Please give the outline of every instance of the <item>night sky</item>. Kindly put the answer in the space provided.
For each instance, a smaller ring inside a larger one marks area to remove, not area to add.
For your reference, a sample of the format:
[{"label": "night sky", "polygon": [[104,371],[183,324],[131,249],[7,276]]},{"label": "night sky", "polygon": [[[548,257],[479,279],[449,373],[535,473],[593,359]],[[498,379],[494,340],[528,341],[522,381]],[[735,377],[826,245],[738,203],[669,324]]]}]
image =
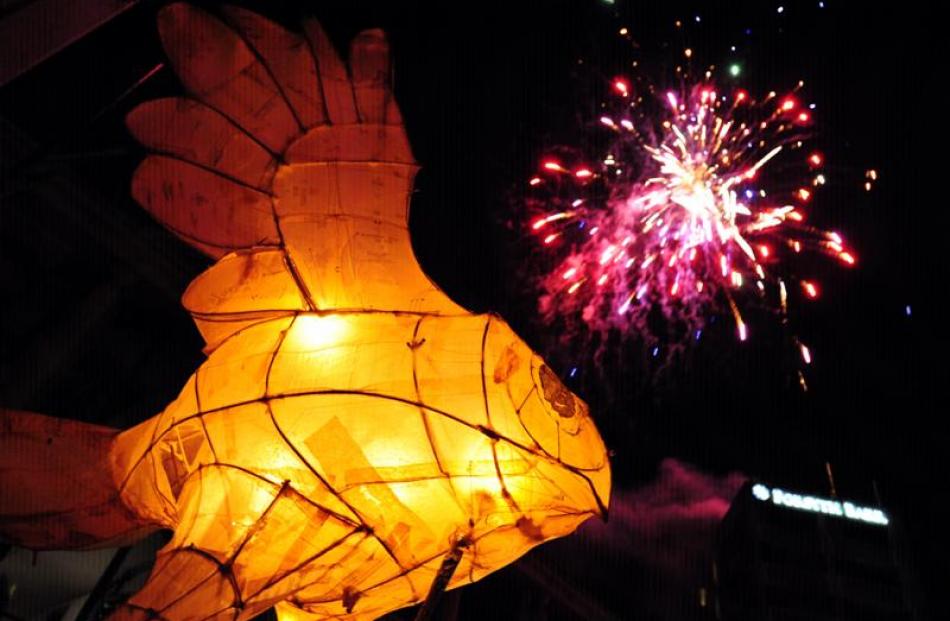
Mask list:
[{"label": "night sky", "polygon": [[[942,299],[949,274],[944,238],[950,220],[943,199],[945,126],[936,10],[923,3],[767,2],[583,2],[438,3],[238,2],[292,27],[300,14],[315,14],[341,50],[360,29],[381,26],[391,38],[396,93],[416,158],[421,164],[409,225],[422,268],[455,300],[476,312],[497,311],[562,374],[584,367],[568,384],[586,400],[613,456],[615,491],[610,525],[588,525],[575,537],[543,546],[522,562],[449,599],[461,618],[695,618],[692,598],[702,582],[715,518],[745,477],[827,496],[826,461],[832,466],[839,495],[869,504],[880,503],[904,529],[923,589],[936,604],[950,570],[943,519],[948,513],[943,395],[950,379]],[[687,46],[698,64],[742,63],[742,76],[722,80],[756,93],[787,90],[804,79],[801,99],[816,104],[815,144],[826,155],[829,182],[808,210],[815,224],[844,233],[860,259],[851,270],[826,260],[808,266],[823,284],[823,296],[796,313],[796,328],[815,356],[803,394],[784,332],[770,317],[753,315],[751,340],[738,344],[727,326],[711,324],[708,336],[662,374],[636,343],[611,346],[597,365],[577,347],[565,349],[536,311],[537,294],[528,275],[541,264],[521,206],[527,180],[550,149],[584,140],[585,125],[596,119],[606,82],[640,60],[663,86]],[[165,407],[201,360],[201,339],[176,298],[209,262],[155,224],[129,197],[129,178],[144,153],[123,128],[123,116],[140,102],[183,91],[168,67],[135,84],[164,58],[153,21],[160,2],[144,2],[0,90],[0,291],[0,404],[119,427],[129,427]],[[575,585],[574,606],[553,594],[561,582]],[[868,168],[881,175],[870,193],[863,186]]]}]

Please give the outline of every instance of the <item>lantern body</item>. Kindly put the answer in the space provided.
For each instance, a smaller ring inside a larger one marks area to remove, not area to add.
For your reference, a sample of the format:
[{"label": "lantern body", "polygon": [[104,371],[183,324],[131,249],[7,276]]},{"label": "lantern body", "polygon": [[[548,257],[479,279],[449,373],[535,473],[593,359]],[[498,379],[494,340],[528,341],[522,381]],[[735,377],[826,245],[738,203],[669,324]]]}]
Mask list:
[{"label": "lantern body", "polygon": [[154,582],[130,602],[163,609],[169,589],[164,577],[199,587],[163,612],[169,618],[188,618],[186,610],[208,610],[209,599],[228,611],[239,601],[250,614],[286,600],[311,613],[369,618],[423,599],[446,552],[461,538],[471,542],[450,586],[471,582],[506,564],[540,542],[572,532],[580,522],[602,511],[610,487],[604,452],[585,407],[497,316],[488,315],[435,316],[385,313],[298,314],[247,327],[218,347],[162,415],[118,436],[114,466],[125,503],[176,532],[158,560]]},{"label": "lantern body", "polygon": [[[60,493],[55,513],[0,514],[0,530],[22,544],[39,548],[112,542],[154,527],[174,530],[143,589],[113,614],[116,619],[247,619],[275,605],[282,619],[370,619],[424,599],[446,554],[464,551],[448,588],[475,581],[549,539],[567,534],[592,515],[606,515],[611,477],[605,449],[585,406],[498,316],[472,314],[452,301],[422,272],[413,254],[406,218],[416,166],[388,85],[388,47],[381,31],[365,31],[353,41],[347,68],[315,21],[305,22],[301,36],[241,9],[224,8],[222,20],[187,5],[172,4],[158,15],[161,39],[189,97],[163,99],[139,105],[126,119],[131,132],[150,152],[133,177],[132,194],[161,224],[217,261],[190,285],[182,300],[205,340],[207,359],[163,413],[123,433],[47,422],[33,415],[0,411],[0,422],[28,440],[17,445],[38,449],[50,424],[80,439],[70,448],[85,470],[62,478],[37,466],[25,484],[60,486],[78,483],[95,494]],[[20,485],[11,462],[0,461],[0,483]],[[54,533],[51,515],[60,516],[69,529]]]}]

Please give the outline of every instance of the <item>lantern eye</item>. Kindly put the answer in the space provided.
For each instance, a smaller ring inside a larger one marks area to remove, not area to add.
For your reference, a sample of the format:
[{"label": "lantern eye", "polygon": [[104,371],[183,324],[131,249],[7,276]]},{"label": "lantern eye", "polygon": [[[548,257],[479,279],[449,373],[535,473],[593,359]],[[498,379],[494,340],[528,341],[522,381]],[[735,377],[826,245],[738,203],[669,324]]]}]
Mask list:
[{"label": "lantern eye", "polygon": [[559,434],[566,434],[572,436],[578,436],[588,425],[586,419],[589,413],[587,405],[570,390],[560,379],[556,373],[538,357],[534,367],[534,379],[539,399],[547,413],[555,423]]},{"label": "lantern eye", "polygon": [[593,471],[605,466],[605,458],[603,445],[590,417],[587,404],[564,384],[556,373],[539,356],[534,355],[530,366],[533,383],[532,394],[517,411],[520,421],[533,440],[547,453],[562,463],[574,467]]},{"label": "lantern eye", "polygon": [[539,370],[539,376],[543,395],[549,406],[552,409],[562,418],[573,418],[576,412],[574,396],[563,384],[555,373],[546,365],[542,365]]}]

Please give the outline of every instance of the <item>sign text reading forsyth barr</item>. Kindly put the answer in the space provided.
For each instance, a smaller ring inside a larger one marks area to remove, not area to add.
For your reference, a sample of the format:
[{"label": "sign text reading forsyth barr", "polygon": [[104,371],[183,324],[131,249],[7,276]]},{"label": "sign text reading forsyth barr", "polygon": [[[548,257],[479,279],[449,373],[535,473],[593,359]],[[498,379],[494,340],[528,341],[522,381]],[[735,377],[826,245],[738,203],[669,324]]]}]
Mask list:
[{"label": "sign text reading forsyth barr", "polygon": [[771,488],[759,483],[752,486],[752,493],[755,498],[764,502],[771,499],[773,504],[789,508],[841,517],[867,523],[885,526],[890,522],[882,510],[876,508],[859,506],[847,501],[841,501],[794,493],[785,491],[778,488]]}]

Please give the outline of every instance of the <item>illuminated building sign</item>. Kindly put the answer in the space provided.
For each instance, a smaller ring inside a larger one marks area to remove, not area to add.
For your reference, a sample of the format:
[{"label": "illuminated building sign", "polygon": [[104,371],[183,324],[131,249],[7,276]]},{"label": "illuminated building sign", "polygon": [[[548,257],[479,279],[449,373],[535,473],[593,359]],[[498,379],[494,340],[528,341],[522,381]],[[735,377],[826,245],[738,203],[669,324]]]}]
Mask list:
[{"label": "illuminated building sign", "polygon": [[770,488],[762,484],[755,484],[752,488],[752,495],[760,501],[765,502],[771,500],[774,505],[805,511],[835,516],[862,522],[884,526],[888,524],[889,520],[882,510],[876,508],[859,506],[847,501],[841,501],[794,493],[775,488]]}]

